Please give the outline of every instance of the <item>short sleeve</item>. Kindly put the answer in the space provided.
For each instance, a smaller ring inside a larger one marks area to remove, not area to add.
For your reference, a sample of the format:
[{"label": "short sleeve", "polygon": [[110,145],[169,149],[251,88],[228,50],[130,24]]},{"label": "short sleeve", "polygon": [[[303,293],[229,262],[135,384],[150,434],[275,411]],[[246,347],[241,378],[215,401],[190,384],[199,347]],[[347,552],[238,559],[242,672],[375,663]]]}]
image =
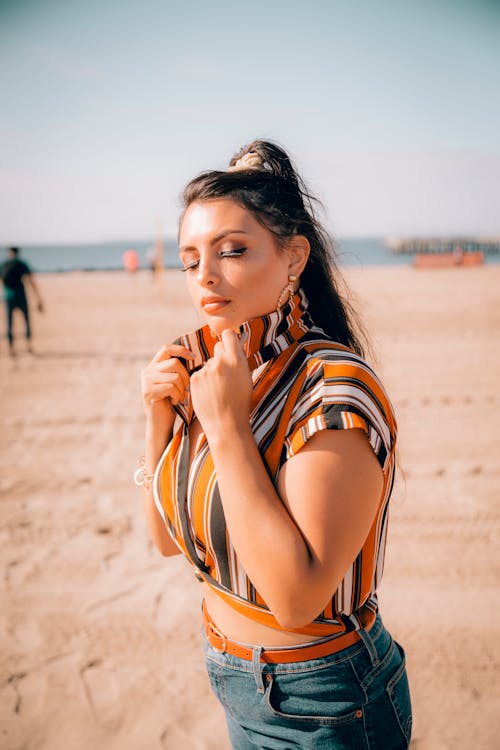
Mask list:
[{"label": "short sleeve", "polygon": [[337,353],[330,359],[313,358],[308,365],[308,372],[289,421],[282,459],[282,463],[297,454],[312,436],[322,430],[329,429],[338,430],[359,428],[365,432],[372,448],[383,470],[385,470],[388,457],[393,455],[396,437],[396,424],[393,409],[382,385],[373,371],[362,359],[353,353]]}]

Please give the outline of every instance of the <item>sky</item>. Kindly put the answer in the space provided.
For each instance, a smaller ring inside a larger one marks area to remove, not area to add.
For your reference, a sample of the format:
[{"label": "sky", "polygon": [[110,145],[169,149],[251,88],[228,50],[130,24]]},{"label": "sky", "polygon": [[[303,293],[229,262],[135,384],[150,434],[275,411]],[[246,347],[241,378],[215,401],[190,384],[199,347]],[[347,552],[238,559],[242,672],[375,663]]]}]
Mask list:
[{"label": "sky", "polygon": [[235,150],[257,137],[274,139],[290,152],[310,189],[325,205],[325,222],[337,237],[450,234],[500,235],[500,0],[253,0],[252,4],[234,1],[110,0],[0,0],[0,244],[85,242],[152,237],[159,225],[166,236],[175,235],[180,206],[179,195],[186,181],[205,169],[224,169]]}]

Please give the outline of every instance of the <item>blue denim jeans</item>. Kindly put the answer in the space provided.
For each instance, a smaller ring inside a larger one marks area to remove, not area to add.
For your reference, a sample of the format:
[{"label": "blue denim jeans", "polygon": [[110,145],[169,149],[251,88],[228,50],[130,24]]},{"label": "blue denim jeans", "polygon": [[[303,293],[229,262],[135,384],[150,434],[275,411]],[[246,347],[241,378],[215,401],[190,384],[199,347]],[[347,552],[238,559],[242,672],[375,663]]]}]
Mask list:
[{"label": "blue denim jeans", "polygon": [[412,719],[410,697],[403,649],[394,641],[378,617],[369,632],[360,631],[361,641],[339,652],[323,658],[293,663],[267,664],[260,661],[261,647],[254,647],[253,663],[218,651],[205,642],[206,665],[212,689],[225,710],[232,746],[237,750],[321,750],[404,750],[409,747]]}]

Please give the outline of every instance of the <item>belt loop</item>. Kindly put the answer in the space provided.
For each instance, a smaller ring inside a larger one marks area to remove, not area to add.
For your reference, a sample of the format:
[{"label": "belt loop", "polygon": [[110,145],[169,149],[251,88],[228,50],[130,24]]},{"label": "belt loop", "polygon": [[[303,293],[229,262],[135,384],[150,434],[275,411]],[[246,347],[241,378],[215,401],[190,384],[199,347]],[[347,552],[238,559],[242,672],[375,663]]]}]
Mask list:
[{"label": "belt loop", "polygon": [[380,661],[373,638],[365,627],[361,627],[358,631],[358,633],[364,644],[367,650],[373,667],[376,667]]},{"label": "belt loop", "polygon": [[252,667],[258,693],[264,693],[265,691],[262,672],[261,661],[260,662],[262,651],[264,650],[262,646],[255,646],[252,650]]}]

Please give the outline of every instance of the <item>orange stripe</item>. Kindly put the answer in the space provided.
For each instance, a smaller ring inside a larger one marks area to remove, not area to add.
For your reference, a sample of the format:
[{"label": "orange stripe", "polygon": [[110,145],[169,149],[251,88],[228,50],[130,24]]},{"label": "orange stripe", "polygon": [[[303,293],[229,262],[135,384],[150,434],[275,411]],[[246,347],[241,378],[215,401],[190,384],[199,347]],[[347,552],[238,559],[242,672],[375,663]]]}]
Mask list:
[{"label": "orange stripe", "polygon": [[194,496],[192,506],[192,524],[196,538],[200,540],[206,545],[204,519],[204,512],[206,504],[205,497],[210,491],[210,487],[214,487],[215,475],[212,457],[209,451],[199,470],[198,479],[194,491]]}]

